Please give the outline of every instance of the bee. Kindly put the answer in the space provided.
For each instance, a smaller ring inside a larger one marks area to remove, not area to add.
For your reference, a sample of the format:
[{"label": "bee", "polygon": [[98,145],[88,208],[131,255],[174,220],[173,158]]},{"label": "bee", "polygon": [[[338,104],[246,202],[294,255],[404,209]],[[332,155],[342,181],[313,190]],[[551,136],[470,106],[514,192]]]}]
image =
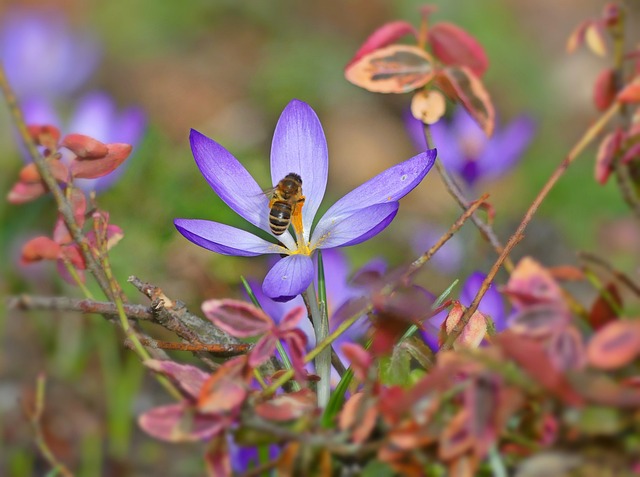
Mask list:
[{"label": "bee", "polygon": [[272,189],[266,192],[270,197],[269,225],[273,234],[277,236],[282,235],[288,228],[291,222],[291,218],[294,210],[297,205],[304,202],[305,198],[302,194],[302,179],[297,173],[289,173]]}]

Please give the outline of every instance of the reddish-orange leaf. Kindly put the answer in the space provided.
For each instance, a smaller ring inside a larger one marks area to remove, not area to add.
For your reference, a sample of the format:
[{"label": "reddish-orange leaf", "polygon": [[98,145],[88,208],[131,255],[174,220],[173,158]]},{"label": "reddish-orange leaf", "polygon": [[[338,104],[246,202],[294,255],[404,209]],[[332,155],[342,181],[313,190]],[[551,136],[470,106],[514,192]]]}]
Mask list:
[{"label": "reddish-orange leaf", "polygon": [[568,281],[580,281],[584,280],[585,276],[583,270],[577,266],[569,265],[560,265],[558,266],[549,267],[548,270],[551,274],[553,278],[557,280]]},{"label": "reddish-orange leaf", "polygon": [[104,176],[114,170],[127,159],[132,150],[132,146],[128,144],[108,144],[108,153],[103,157],[96,159],[83,159],[79,156],[72,161],[70,166],[71,172],[74,178],[79,178],[92,179]]},{"label": "reddish-orange leaf", "polygon": [[411,106],[411,111],[413,116],[424,123],[430,125],[436,123],[444,114],[446,110],[446,101],[443,95],[438,90],[424,90],[424,89],[415,93],[412,99]]},{"label": "reddish-orange leaf", "polygon": [[378,49],[385,47],[389,45],[398,39],[408,34],[417,35],[416,29],[410,23],[403,21],[393,21],[383,25],[372,33],[365,41],[347,65],[345,69],[364,56]]},{"label": "reddish-orange leaf", "polygon": [[636,81],[624,87],[619,93],[617,97],[618,101],[625,103],[635,103],[640,102],[640,82]]},{"label": "reddish-orange leaf", "polygon": [[50,125],[29,125],[27,127],[29,134],[36,144],[51,150],[56,149],[60,136],[60,132],[57,127]]},{"label": "reddish-orange leaf", "polygon": [[570,35],[567,41],[566,48],[567,53],[573,53],[584,41],[585,32],[586,28],[591,24],[591,20],[585,20],[576,27]]},{"label": "reddish-orange leaf", "polygon": [[488,58],[482,46],[476,39],[463,29],[453,24],[446,22],[442,22],[434,25],[428,30],[428,37],[434,56],[446,65],[459,66],[467,66],[473,73],[479,77],[483,75],[488,67]]},{"label": "reddish-orange leaf", "polygon": [[206,317],[220,328],[234,336],[240,338],[255,336],[265,333],[274,327],[273,321],[260,309],[248,303],[239,300],[227,299],[219,300],[213,299],[203,302],[202,309]]},{"label": "reddish-orange leaf", "polygon": [[474,442],[474,437],[470,431],[469,414],[469,409],[463,407],[449,422],[440,435],[438,453],[439,458],[444,461],[448,461],[453,459],[472,449]]},{"label": "reddish-orange leaf", "polygon": [[[376,407],[372,402],[363,402],[365,398],[364,394],[360,392],[352,395],[344,405],[339,416],[339,426],[341,430],[351,430],[353,442],[358,444],[364,442],[372,432],[375,426],[378,414]],[[363,413],[361,406],[367,406]],[[359,416],[360,420],[356,420]]]},{"label": "reddish-orange leaf", "polygon": [[594,85],[593,96],[595,106],[599,111],[603,111],[610,107],[616,96],[616,88],[615,73],[612,68],[607,68],[600,72],[598,75]]},{"label": "reddish-orange leaf", "polygon": [[32,201],[46,193],[46,189],[42,182],[31,183],[21,182],[17,182],[8,193],[7,198],[8,202],[14,204],[20,204]]},{"label": "reddish-orange leaf", "polygon": [[62,139],[61,146],[65,147],[81,158],[84,159],[97,159],[106,156],[109,150],[107,145],[89,136],[78,134],[69,134]]},{"label": "reddish-orange leaf", "polygon": [[60,245],[48,237],[42,236],[30,240],[22,247],[21,260],[24,263],[30,263],[42,260],[54,260],[60,258],[61,249]]},{"label": "reddish-orange leaf", "polygon": [[469,113],[483,130],[487,136],[491,136],[493,132],[495,124],[495,110],[489,94],[481,80],[468,68],[464,66],[458,67],[449,67],[444,69],[437,75],[436,80],[445,93],[453,100],[460,103]]},{"label": "reddish-orange leaf", "polygon": [[594,302],[589,313],[589,322],[594,329],[598,330],[602,328],[608,323],[617,319],[618,316],[615,307],[616,305],[618,310],[622,308],[622,299],[615,283],[609,283],[605,288],[608,297],[605,297],[603,292],[598,296]]},{"label": "reddish-orange leaf", "polygon": [[316,404],[317,400],[315,393],[307,388],[301,389],[303,390],[276,396],[269,400],[256,405],[254,409],[257,415],[266,420],[277,421],[288,421],[300,418],[305,415],[311,415],[317,408]]},{"label": "reddish-orange leaf", "polygon": [[624,366],[629,363],[640,354],[640,322],[633,320],[616,320],[606,325],[596,333],[587,346],[587,357],[591,366],[601,369],[608,370],[613,370]]},{"label": "reddish-orange leaf", "polygon": [[515,305],[522,308],[539,303],[564,303],[562,294],[562,290],[553,278],[550,272],[538,262],[530,257],[524,257],[519,261],[508,282],[502,291],[509,296]]},{"label": "reddish-orange leaf", "polygon": [[434,75],[430,55],[416,46],[402,45],[392,45],[375,51],[360,58],[347,67],[345,74],[346,79],[356,85],[372,92],[389,93],[405,93],[420,88],[430,81]]},{"label": "reddish-orange leaf", "polygon": [[606,183],[613,170],[613,166],[612,165],[615,157],[620,151],[620,147],[626,135],[621,128],[618,128],[605,136],[600,143],[596,156],[594,176],[597,182],[603,185]]},{"label": "reddish-orange leaf", "polygon": [[214,373],[210,377],[203,385],[200,392],[197,403],[197,410],[203,413],[222,413],[227,412],[237,407],[243,402],[247,395],[246,377],[244,372],[247,361],[247,356],[241,356],[226,362]]}]

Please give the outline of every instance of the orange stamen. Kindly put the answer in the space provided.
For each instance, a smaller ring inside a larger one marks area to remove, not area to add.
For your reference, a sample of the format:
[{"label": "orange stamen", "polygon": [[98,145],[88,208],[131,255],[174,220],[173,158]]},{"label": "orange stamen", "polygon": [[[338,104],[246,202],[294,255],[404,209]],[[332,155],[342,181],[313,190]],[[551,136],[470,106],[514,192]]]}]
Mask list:
[{"label": "orange stamen", "polygon": [[292,224],[297,235],[302,237],[303,233],[302,212],[302,208],[304,204],[304,195],[296,204],[293,211],[292,216]]}]

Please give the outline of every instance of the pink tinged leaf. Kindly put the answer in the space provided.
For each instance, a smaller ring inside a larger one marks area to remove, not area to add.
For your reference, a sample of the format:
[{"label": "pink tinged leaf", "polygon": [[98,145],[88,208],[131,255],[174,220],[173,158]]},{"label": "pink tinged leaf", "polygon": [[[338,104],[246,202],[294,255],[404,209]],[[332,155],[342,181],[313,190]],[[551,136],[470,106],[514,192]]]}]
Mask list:
[{"label": "pink tinged leaf", "polygon": [[424,123],[430,125],[436,123],[444,114],[446,110],[446,101],[443,95],[438,90],[422,90],[415,93],[412,99],[411,106],[411,111],[413,116]]},{"label": "pink tinged leaf", "polygon": [[509,328],[515,333],[534,338],[546,337],[558,332],[564,328],[571,320],[571,316],[566,307],[560,305],[556,303],[542,303],[534,305],[523,307],[513,316],[509,319]]},{"label": "pink tinged leaf", "polygon": [[45,194],[47,191],[43,183],[40,182],[34,183],[17,182],[8,193],[7,198],[8,202],[12,204],[21,204],[30,202]]},{"label": "pink tinged leaf", "polygon": [[636,103],[640,102],[640,82],[636,81],[627,85],[619,92],[617,96],[617,100],[623,103]]},{"label": "pink tinged leaf", "polygon": [[139,426],[148,434],[158,439],[169,442],[193,442],[206,440],[223,430],[224,420],[218,416],[199,415],[183,403],[156,407],[139,416],[138,421]]},{"label": "pink tinged leaf", "polygon": [[605,36],[605,31],[602,24],[599,22],[591,22],[587,27],[584,33],[584,41],[587,46],[595,55],[603,57],[607,55],[607,48]]},{"label": "pink tinged leaf", "polygon": [[268,360],[274,353],[278,341],[277,337],[269,333],[262,337],[251,350],[249,354],[249,360],[248,364],[253,368],[256,368]]},{"label": "pink tinged leaf", "polygon": [[247,364],[247,356],[241,356],[225,362],[214,374],[213,373],[203,385],[198,398],[197,407],[198,411],[206,414],[226,413],[239,407],[243,402],[247,396],[247,379],[244,372]]},{"label": "pink tinged leaf", "polygon": [[236,300],[229,299],[217,300],[206,300],[202,305],[202,310],[205,315],[213,324],[237,338],[245,338],[260,335],[271,331],[275,326],[271,318],[265,314],[262,310],[248,303]]},{"label": "pink tinged leaf", "polygon": [[640,322],[628,320],[619,320],[608,324],[596,333],[587,346],[587,356],[589,364],[596,368],[606,370],[613,370],[618,369],[628,364],[636,358],[640,353]]},{"label": "pink tinged leaf", "polygon": [[364,56],[374,51],[387,46],[404,36],[410,34],[416,36],[417,32],[413,25],[403,21],[393,21],[385,24],[373,32],[365,41],[347,65],[345,69],[347,69],[355,62]]},{"label": "pink tinged leaf", "polygon": [[611,68],[607,68],[600,72],[598,75],[594,85],[593,97],[595,106],[599,111],[603,111],[610,107],[615,100],[617,91],[616,88],[615,71]]},{"label": "pink tinged leaf", "polygon": [[610,175],[613,171],[613,163],[615,158],[619,153],[622,142],[626,136],[624,132],[621,128],[617,128],[616,130],[606,135],[602,140],[598,148],[595,164],[595,180],[602,185],[606,183]]},{"label": "pink tinged leaf", "polygon": [[26,264],[36,262],[42,260],[55,260],[59,258],[61,253],[61,249],[60,245],[48,237],[41,236],[30,240],[23,246],[21,254],[21,262]]},{"label": "pink tinged leaf", "polygon": [[549,270],[530,257],[524,257],[519,261],[506,286],[502,291],[510,297],[513,304],[517,307],[523,308],[538,303],[549,303],[553,302],[564,303],[562,290],[555,281]]},{"label": "pink tinged leaf", "polygon": [[620,160],[622,164],[627,164],[634,160],[640,159],[640,143],[636,143],[627,149]]},{"label": "pink tinged leaf", "polygon": [[[66,183],[69,177],[69,172],[67,166],[59,160],[54,158],[46,158],[45,161],[51,173],[58,182]],[[27,183],[41,183],[42,178],[35,163],[30,163],[22,168],[19,174],[19,181]]]},{"label": "pink tinged leaf", "polygon": [[305,369],[305,361],[307,341],[307,337],[302,330],[296,329],[297,330],[292,330],[286,333],[283,338],[288,348],[290,357],[295,374],[296,380],[301,381],[307,379],[307,373]]},{"label": "pink tinged leaf", "polygon": [[473,73],[479,77],[483,75],[488,67],[488,58],[482,46],[476,39],[463,29],[453,24],[446,22],[442,22],[434,25],[428,30],[428,39],[434,56],[446,65],[461,66],[467,66]]},{"label": "pink tinged leaf", "polygon": [[497,378],[487,375],[480,375],[475,378],[470,386],[466,389],[465,396],[465,406],[469,411],[469,429],[474,439],[474,451],[476,456],[480,459],[485,457],[489,449],[494,442],[498,433],[496,426],[497,415],[500,407],[499,404],[500,384]]},{"label": "pink tinged leaf", "polygon": [[27,128],[29,134],[36,144],[50,150],[56,149],[60,138],[60,132],[58,128],[52,125],[28,125]]},{"label": "pink tinged leaf", "polygon": [[[375,427],[378,414],[376,407],[369,397],[365,402],[365,395],[361,391],[351,396],[344,405],[339,416],[338,423],[339,427],[342,431],[351,430],[351,437],[354,443],[359,444],[365,441],[369,436]],[[363,413],[362,406],[367,406]]]},{"label": "pink tinged leaf", "polygon": [[375,51],[362,57],[349,66],[345,72],[345,76],[348,81],[371,92],[390,93],[405,93],[420,88],[429,82],[434,75],[430,56],[424,51],[416,46],[400,45],[393,45]]},{"label": "pink tinged leaf", "polygon": [[315,393],[307,388],[302,389],[302,390],[290,393],[278,395],[269,400],[256,405],[253,409],[257,415],[265,420],[281,422],[294,420],[304,416],[311,416],[317,409],[317,398]]},{"label": "pink tinged leaf", "polygon": [[75,158],[71,163],[70,168],[73,178],[93,179],[101,177],[113,171],[125,161],[131,152],[133,146],[126,144],[107,144],[108,152],[104,157],[96,159],[88,159],[84,160],[79,157]]},{"label": "pink tinged leaf", "polygon": [[449,422],[440,435],[439,442],[438,457],[444,461],[448,461],[460,456],[471,449],[474,443],[474,439],[469,429],[469,415],[470,411],[466,408],[462,408]]},{"label": "pink tinged leaf", "polygon": [[567,41],[566,48],[567,53],[573,53],[578,47],[582,45],[584,41],[585,31],[587,27],[591,24],[592,20],[585,20],[577,26],[574,30],[570,35]]},{"label": "pink tinged leaf", "polygon": [[341,348],[345,357],[349,362],[356,378],[360,381],[364,381],[373,363],[373,358],[361,345],[354,343],[344,343]]},{"label": "pink tinged leaf", "polygon": [[598,330],[602,328],[607,324],[617,319],[619,311],[623,306],[622,298],[615,283],[609,283],[606,286],[597,297],[589,311],[588,322],[594,330]]},{"label": "pink tinged leaf", "polygon": [[78,226],[81,227],[85,224],[85,215],[87,208],[87,202],[86,197],[83,191],[76,188],[72,188],[70,193],[69,200],[73,213],[75,219]]},{"label": "pink tinged leaf", "polygon": [[[487,326],[485,317],[480,311],[475,311],[461,333],[454,343],[454,349],[475,348],[479,346],[486,334],[487,330]],[[447,334],[451,333],[460,320],[466,309],[463,305],[456,301],[445,320],[444,324]]]},{"label": "pink tinged leaf", "polygon": [[481,80],[467,67],[462,66],[460,67],[449,67],[444,69],[437,75],[436,80],[439,85],[448,96],[453,100],[460,103],[469,113],[476,122],[489,138],[493,133],[495,122],[495,110],[489,94]]},{"label": "pink tinged leaf", "polygon": [[224,435],[219,435],[209,443],[204,457],[206,466],[207,474],[210,477],[229,477],[233,476],[233,472],[227,439]]},{"label": "pink tinged leaf", "polygon": [[59,216],[55,224],[53,232],[53,240],[62,245],[68,245],[73,243],[73,239],[66,225],[62,216]]},{"label": "pink tinged leaf", "polygon": [[198,397],[201,389],[210,376],[195,366],[179,364],[169,360],[160,360],[150,359],[144,361],[144,365],[156,372],[164,375],[168,377],[173,381],[189,396],[194,399]]},{"label": "pink tinged leaf", "polygon": [[580,370],[584,368],[586,364],[586,353],[583,339],[579,331],[574,326],[569,326],[552,336],[547,345],[547,349],[549,357],[555,368],[561,371]]},{"label": "pink tinged leaf", "polygon": [[65,147],[68,149],[81,159],[97,159],[105,157],[108,153],[109,149],[107,145],[91,137],[80,134],[69,134],[62,139],[61,146]]},{"label": "pink tinged leaf", "polygon": [[82,270],[86,269],[86,263],[84,258],[78,246],[76,244],[62,247],[62,255],[72,266],[78,270]]},{"label": "pink tinged leaf", "polygon": [[306,312],[305,308],[301,306],[297,306],[291,310],[285,315],[277,326],[279,332],[285,332],[291,330],[296,329],[301,319],[305,316]]}]

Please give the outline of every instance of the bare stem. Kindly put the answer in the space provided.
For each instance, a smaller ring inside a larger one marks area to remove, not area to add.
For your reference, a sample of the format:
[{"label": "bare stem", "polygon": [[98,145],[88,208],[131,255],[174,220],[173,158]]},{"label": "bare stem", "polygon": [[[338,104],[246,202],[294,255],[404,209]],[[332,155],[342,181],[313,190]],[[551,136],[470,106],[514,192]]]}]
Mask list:
[{"label": "bare stem", "polygon": [[596,138],[611,119],[620,110],[620,103],[616,102],[587,130],[574,146],[566,157],[556,169],[550,177],[529,207],[519,226],[510,238],[502,252],[490,270],[472,302],[447,338],[440,350],[446,350],[451,349],[455,341],[460,335],[478,306],[501,266],[513,247],[524,237],[524,232],[542,202],[556,183],[572,163],[587,146]]},{"label": "bare stem", "polygon": [[[330,396],[331,358],[331,349],[330,347],[318,353],[314,363],[316,372],[320,379],[317,385],[317,390],[318,406],[324,408],[328,403]],[[320,313],[314,284],[312,281],[305,293],[308,306],[310,312],[316,338],[316,342],[323,342],[327,337],[329,333],[329,324],[325,313]]]}]

